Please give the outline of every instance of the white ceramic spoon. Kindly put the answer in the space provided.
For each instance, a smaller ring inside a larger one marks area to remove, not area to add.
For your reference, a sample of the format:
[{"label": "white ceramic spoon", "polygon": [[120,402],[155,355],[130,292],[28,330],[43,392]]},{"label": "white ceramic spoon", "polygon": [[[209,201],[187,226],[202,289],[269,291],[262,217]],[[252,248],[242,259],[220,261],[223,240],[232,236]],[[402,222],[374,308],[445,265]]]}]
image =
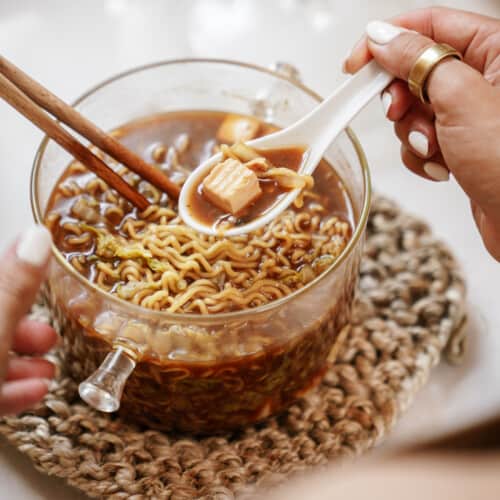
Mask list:
[{"label": "white ceramic spoon", "polygon": [[[249,146],[260,150],[284,148],[295,146],[306,146],[305,159],[298,173],[311,175],[329,146],[360,111],[392,81],[393,77],[379,66],[376,62],[372,61],[350,78],[310,113],[292,125],[278,132],[247,142]],[[188,204],[189,194],[198,187],[214,165],[221,161],[222,154],[218,153],[199,165],[190,175],[184,184],[179,197],[179,213],[185,223],[199,232],[212,235],[236,236],[256,230],[273,220],[291,204],[299,194],[299,190],[290,191],[262,214],[245,224],[233,227],[224,231],[202,222],[192,213]]]}]

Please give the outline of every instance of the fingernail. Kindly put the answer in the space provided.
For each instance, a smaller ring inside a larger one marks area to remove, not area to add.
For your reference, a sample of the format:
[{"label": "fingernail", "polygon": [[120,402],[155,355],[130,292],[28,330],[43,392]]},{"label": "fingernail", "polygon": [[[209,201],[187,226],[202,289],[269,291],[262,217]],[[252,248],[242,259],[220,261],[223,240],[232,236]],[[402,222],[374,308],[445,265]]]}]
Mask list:
[{"label": "fingernail", "polygon": [[389,43],[396,37],[403,32],[408,31],[403,28],[381,21],[375,20],[368,23],[366,27],[366,33],[370,40],[378,44],[384,45]]},{"label": "fingernail", "polygon": [[389,91],[385,91],[382,95],[381,99],[384,113],[385,116],[387,116],[389,111],[392,104],[392,96],[390,92]]},{"label": "fingernail", "polygon": [[437,163],[433,162],[426,162],[423,167],[426,174],[433,179],[437,181],[445,181],[449,180],[449,171],[443,166]]},{"label": "fingernail", "polygon": [[51,235],[47,228],[41,225],[34,225],[23,232],[19,240],[16,251],[17,257],[22,261],[37,267],[42,266],[47,261],[51,247]]},{"label": "fingernail", "polygon": [[417,131],[413,131],[409,133],[408,140],[413,149],[417,152],[424,157],[428,155],[429,147],[429,143],[428,139],[424,133]]}]

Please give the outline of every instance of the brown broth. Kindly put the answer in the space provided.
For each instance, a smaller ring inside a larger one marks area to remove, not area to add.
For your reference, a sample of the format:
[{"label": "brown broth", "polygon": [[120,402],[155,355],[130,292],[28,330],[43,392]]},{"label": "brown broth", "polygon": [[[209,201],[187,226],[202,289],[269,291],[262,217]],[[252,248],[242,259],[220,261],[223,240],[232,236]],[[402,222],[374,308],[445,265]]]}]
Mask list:
[{"label": "brown broth", "polygon": [[[115,136],[125,145],[149,162],[153,162],[153,150],[159,145],[172,145],[182,134],[186,134],[191,138],[189,147],[185,152],[178,154],[178,161],[186,170],[186,176],[201,163],[213,155],[214,149],[219,144],[216,138],[217,131],[227,114],[223,112],[211,111],[178,111],[134,121],[114,131]],[[70,172],[71,164],[61,177],[52,193],[48,204],[46,221],[52,232],[56,246],[68,261],[80,256],[91,257],[95,250],[95,245],[85,244],[76,247],[70,243],[72,235],[64,229],[65,224],[77,224],[82,221],[71,213],[71,207],[81,195],[69,196],[62,194],[62,187],[71,184],[83,188],[95,175],[87,171],[76,174]],[[349,196],[342,182],[333,168],[326,160],[322,159],[314,173],[314,191],[318,198],[305,201],[304,209],[319,204],[323,206],[325,214],[335,215],[341,220],[348,222],[352,231],[354,224],[354,216]],[[116,219],[105,216],[110,204],[100,199],[97,208],[101,219],[98,225],[105,225],[111,233],[127,237],[122,229],[124,222],[130,218],[137,220],[141,217],[136,208],[124,200],[120,199],[120,204],[125,214],[123,218]],[[303,151],[299,148],[283,150],[263,151],[262,153],[272,164],[285,164],[290,168],[297,170],[302,159]],[[212,221],[224,214],[198,193],[193,199],[200,214],[205,213],[208,221]],[[96,273],[96,263],[90,259],[86,259],[81,265],[81,274],[93,282]],[[255,212],[264,209],[270,198],[275,199],[274,182],[268,182],[272,187],[269,196],[255,204]],[[278,127],[263,123],[260,136],[276,131]],[[140,182],[132,174],[128,181],[140,188],[148,185],[144,181]],[[169,199],[164,193],[159,201],[159,206],[167,206]],[[48,215],[60,217],[56,223],[50,223]],[[293,269],[299,271],[304,262],[298,261]],[[170,174],[166,164],[159,164],[158,167]],[[252,216],[253,212],[243,217],[241,223]],[[148,193],[146,189],[143,193],[148,198]],[[303,210],[291,207],[295,211]]]},{"label": "brown broth", "polygon": [[[259,183],[262,193],[257,200],[244,209],[241,213],[234,215],[229,214],[210,202],[203,193],[203,185],[200,183],[189,195],[187,205],[191,210],[193,216],[199,221],[208,226],[218,227],[223,222],[229,223],[230,226],[235,226],[247,223],[263,215],[284,196],[290,191],[280,186],[276,181],[269,179],[259,179]],[[292,147],[269,150],[257,150],[257,153],[268,160],[273,165],[279,167],[284,167],[294,171],[298,171],[302,163],[304,153],[304,149],[300,147]]]},{"label": "brown broth", "polygon": [[[316,297],[319,304],[295,301],[285,314],[272,315],[264,321],[254,318],[244,322],[236,321],[214,332],[197,326],[159,325],[139,331],[137,339],[133,334],[134,328],[128,328],[124,340],[141,344],[141,357],[125,388],[122,400],[121,414],[125,417],[154,428],[202,433],[239,428],[280,412],[320,382],[333,346],[343,338],[340,334],[348,322],[359,263],[359,254],[347,262],[341,279],[329,282],[331,288]],[[112,201],[114,194],[109,190],[100,188],[93,174],[72,164],[54,187],[45,221],[52,232],[56,246],[81,275],[113,295],[124,282],[112,277],[99,283],[99,264],[115,270],[124,263],[114,257],[96,257],[96,238],[84,238],[79,227],[85,219],[73,211],[77,200],[90,198],[94,200],[87,209],[96,221],[86,221],[86,225],[105,229],[112,235],[127,237],[125,226],[128,220],[145,228],[151,221],[123,199]],[[102,325],[98,319],[102,311],[97,297],[75,291],[66,285],[65,271],[57,266],[61,275],[51,280],[49,297],[63,334],[67,368],[77,380],[82,380],[95,370],[124,331],[113,322],[123,320],[106,307],[104,316],[110,315],[109,325]],[[214,153],[216,132],[227,114],[215,112],[195,111],[171,113],[148,118],[127,125],[114,132],[122,142],[150,162],[158,146],[174,144],[181,134],[189,134],[191,146],[178,154],[179,164],[188,172]],[[320,220],[315,236],[321,237],[322,224],[335,216],[350,230],[343,236],[344,244],[351,236],[354,223],[350,200],[340,179],[332,167],[323,159],[314,174],[315,185],[312,197],[306,198],[303,209],[291,208],[293,216],[309,210]],[[314,249],[310,241],[315,231],[306,225],[296,241],[288,241],[275,234],[275,241],[252,250],[265,258],[288,259],[290,264],[280,265],[286,279],[298,275],[314,262],[306,260]],[[223,293],[226,285],[240,286],[239,278],[245,274],[250,257],[235,269],[235,282],[220,284]],[[157,201],[159,209],[176,211],[176,206],[163,193]],[[149,197],[153,196],[147,185],[128,173],[126,177]],[[272,163],[284,164],[283,152],[272,152],[268,158]],[[157,165],[169,175],[175,170],[166,159]],[[259,306],[251,301],[245,307],[230,305],[223,312]],[[198,281],[187,274],[182,277],[188,286]],[[275,127],[263,123],[262,134],[274,131]],[[108,211],[118,207],[123,211],[123,217]],[[264,260],[255,273],[266,272]],[[290,165],[299,165],[298,152]],[[167,221],[163,227],[172,230]],[[307,315],[312,321],[303,322]]]}]

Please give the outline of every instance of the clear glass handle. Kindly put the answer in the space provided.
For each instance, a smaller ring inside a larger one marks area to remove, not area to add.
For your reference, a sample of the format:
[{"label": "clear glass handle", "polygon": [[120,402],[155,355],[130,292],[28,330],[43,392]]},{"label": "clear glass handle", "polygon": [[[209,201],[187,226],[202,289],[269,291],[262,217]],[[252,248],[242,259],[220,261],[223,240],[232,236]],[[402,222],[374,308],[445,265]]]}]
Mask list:
[{"label": "clear glass handle", "polygon": [[109,353],[96,371],[89,377],[79,385],[79,393],[81,398],[90,406],[102,412],[113,412],[119,409],[122,395],[126,381],[136,366],[136,362],[128,355],[127,355],[122,347],[118,347]]}]

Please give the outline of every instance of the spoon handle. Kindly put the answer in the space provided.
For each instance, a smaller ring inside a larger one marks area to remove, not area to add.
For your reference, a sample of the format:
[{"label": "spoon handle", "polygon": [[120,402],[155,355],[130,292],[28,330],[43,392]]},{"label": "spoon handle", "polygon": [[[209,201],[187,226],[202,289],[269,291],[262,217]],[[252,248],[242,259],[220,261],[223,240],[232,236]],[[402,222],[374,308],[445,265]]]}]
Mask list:
[{"label": "spoon handle", "polygon": [[301,171],[305,174],[312,173],[326,150],[333,141],[371,100],[378,95],[387,87],[394,77],[379,66],[375,61],[372,61],[350,78],[308,115],[303,118],[292,127],[293,131],[289,129],[289,134],[294,135],[297,144],[303,143],[307,139],[314,138],[310,151]]}]

